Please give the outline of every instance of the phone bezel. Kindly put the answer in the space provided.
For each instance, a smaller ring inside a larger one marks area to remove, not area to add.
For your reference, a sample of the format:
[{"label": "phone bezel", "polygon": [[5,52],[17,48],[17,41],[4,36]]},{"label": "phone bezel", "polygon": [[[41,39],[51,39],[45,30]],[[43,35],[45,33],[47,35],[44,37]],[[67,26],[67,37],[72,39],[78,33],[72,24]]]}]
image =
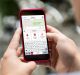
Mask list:
[{"label": "phone bezel", "polygon": [[[22,31],[22,43],[23,49],[24,59],[26,61],[32,61],[45,60],[49,60],[49,48],[48,50],[48,54],[44,54],[32,55],[25,55],[25,51],[24,50],[25,50],[24,45],[23,33],[22,20],[21,16],[24,15],[44,15],[45,27],[47,33],[46,20],[45,14],[43,9],[23,9],[25,10],[20,10],[20,24]],[[48,45],[48,39],[47,41],[47,47]]]}]

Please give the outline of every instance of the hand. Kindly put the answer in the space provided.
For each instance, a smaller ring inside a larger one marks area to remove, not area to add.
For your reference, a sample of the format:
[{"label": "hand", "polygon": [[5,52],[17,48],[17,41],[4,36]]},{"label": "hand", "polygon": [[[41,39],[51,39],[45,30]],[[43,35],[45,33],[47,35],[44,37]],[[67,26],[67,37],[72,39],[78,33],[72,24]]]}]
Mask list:
[{"label": "hand", "polygon": [[66,72],[80,70],[80,54],[77,47],[73,41],[64,35],[56,29],[50,26],[47,26],[47,32],[48,30],[47,34],[49,45],[49,49],[51,52],[51,60],[50,58],[52,67],[54,67],[55,68],[57,72]]},{"label": "hand", "polygon": [[18,28],[15,33],[12,40],[11,41],[2,59],[1,60],[1,75],[30,75],[35,68],[36,67],[36,63],[32,61],[32,62],[25,63],[20,60],[18,56],[20,56],[20,54],[21,48],[17,47],[19,46],[19,42],[21,33],[21,29],[19,28]]},{"label": "hand", "polygon": [[1,59],[0,61],[0,75],[1,75]]}]

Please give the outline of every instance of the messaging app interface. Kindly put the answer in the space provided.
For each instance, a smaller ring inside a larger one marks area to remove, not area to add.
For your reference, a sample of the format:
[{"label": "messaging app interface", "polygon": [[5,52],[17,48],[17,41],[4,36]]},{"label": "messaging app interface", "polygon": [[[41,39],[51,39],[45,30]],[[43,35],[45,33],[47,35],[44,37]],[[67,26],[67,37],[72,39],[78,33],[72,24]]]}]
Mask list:
[{"label": "messaging app interface", "polygon": [[37,55],[44,54],[48,54],[47,40],[45,26],[44,15],[30,15],[26,16],[28,15],[23,15],[22,18],[23,34],[24,44],[25,51],[25,55]]}]

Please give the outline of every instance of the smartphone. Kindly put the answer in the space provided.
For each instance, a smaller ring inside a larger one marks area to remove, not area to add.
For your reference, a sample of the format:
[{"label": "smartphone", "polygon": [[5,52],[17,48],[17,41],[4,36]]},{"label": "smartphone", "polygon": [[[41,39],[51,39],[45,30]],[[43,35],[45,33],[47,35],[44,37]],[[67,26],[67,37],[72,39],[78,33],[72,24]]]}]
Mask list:
[{"label": "smartphone", "polygon": [[46,20],[44,11],[41,9],[30,9],[26,10],[21,10],[20,13],[20,20],[22,31],[22,44],[23,48],[24,58],[26,61],[33,61],[44,60],[48,60],[49,58],[48,43],[46,35]]}]

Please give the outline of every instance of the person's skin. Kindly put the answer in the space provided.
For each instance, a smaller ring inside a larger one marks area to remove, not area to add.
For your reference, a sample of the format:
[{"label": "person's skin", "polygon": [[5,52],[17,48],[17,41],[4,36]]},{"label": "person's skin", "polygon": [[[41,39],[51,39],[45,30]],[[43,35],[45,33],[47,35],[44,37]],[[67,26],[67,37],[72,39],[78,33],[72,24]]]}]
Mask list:
[{"label": "person's skin", "polygon": [[47,35],[49,43],[49,48],[51,52],[51,63],[52,67],[54,67],[57,72],[64,72],[79,71],[80,69],[80,52],[79,52],[77,47],[75,43],[70,39],[61,33],[61,32],[54,28],[50,26],[47,26]]},{"label": "person's skin", "polygon": [[[52,27],[47,25],[47,35],[49,44],[49,48],[51,56],[51,64],[48,65],[50,65],[58,72],[69,72],[73,71],[80,70],[80,54],[77,47],[73,41],[64,35],[56,29]],[[10,44],[1,61],[1,72],[2,74],[0,75],[30,75],[35,68],[36,67],[36,63],[35,62],[31,62],[27,63],[21,62],[21,60],[17,57],[20,56],[21,52],[21,50],[19,47],[18,49],[19,43],[21,32],[21,31],[19,28],[14,35],[14,36]]]},{"label": "person's skin", "polygon": [[21,33],[21,28],[18,28],[15,33],[6,51],[3,57],[2,58],[0,64],[1,62],[0,66],[1,64],[0,70],[1,68],[1,73],[0,71],[1,75],[30,75],[35,68],[36,68],[36,63],[32,61],[27,63],[22,62],[19,58],[18,56],[20,56],[21,51],[20,53],[21,49],[22,48],[17,47],[19,46],[20,37]]},{"label": "person's skin", "polygon": [[76,20],[76,24],[80,26],[80,0],[71,0],[72,5],[74,13],[75,18]]}]

